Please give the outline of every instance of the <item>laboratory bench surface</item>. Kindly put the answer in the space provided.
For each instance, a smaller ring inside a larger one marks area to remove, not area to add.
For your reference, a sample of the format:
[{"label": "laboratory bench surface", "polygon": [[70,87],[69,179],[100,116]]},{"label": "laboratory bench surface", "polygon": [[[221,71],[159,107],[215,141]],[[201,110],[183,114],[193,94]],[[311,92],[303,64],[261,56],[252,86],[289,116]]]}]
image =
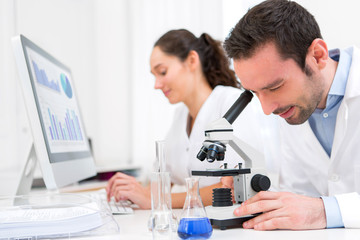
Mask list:
[{"label": "laboratory bench surface", "polygon": [[[277,240],[281,239],[302,240],[306,239],[311,240],[311,239],[322,240],[346,240],[351,239],[356,240],[360,239],[360,229],[328,229],[320,230],[298,231],[279,230],[271,231],[256,231],[251,229],[233,228],[225,230],[214,229],[210,239],[230,239],[249,240],[256,239]],[[78,239],[104,240],[113,239],[132,239],[136,240],[147,239],[152,239],[152,235],[147,226],[147,222],[151,212],[150,210],[135,210],[135,213],[131,215],[118,215],[114,217],[120,228],[120,232],[114,235],[100,236],[96,236],[84,238],[75,238]],[[175,209],[174,213],[179,217],[182,209]],[[172,239],[179,239],[176,234]]]},{"label": "laboratory bench surface", "polygon": [[[256,240],[260,239],[273,240],[280,240],[284,239],[289,240],[310,240],[314,239],[319,240],[360,240],[360,229],[346,229],[342,228],[332,229],[312,230],[302,231],[280,230],[268,231],[256,231],[252,229],[233,228],[225,230],[222,230],[215,228],[210,239],[223,239]],[[120,229],[119,233],[113,234],[78,237],[72,239],[82,240],[86,239],[93,240],[105,240],[120,239],[133,240],[152,239],[152,233],[148,230],[147,223],[152,210],[143,210],[135,209],[134,214],[126,215],[113,215],[114,219],[117,223]],[[89,184],[84,188],[82,185],[80,189],[75,188],[76,192],[84,190],[86,191],[99,189],[98,185]],[[173,212],[179,219],[182,209],[174,209]],[[38,191],[32,191],[32,193],[41,193],[45,190],[40,190]],[[180,239],[175,233],[172,239]]]}]

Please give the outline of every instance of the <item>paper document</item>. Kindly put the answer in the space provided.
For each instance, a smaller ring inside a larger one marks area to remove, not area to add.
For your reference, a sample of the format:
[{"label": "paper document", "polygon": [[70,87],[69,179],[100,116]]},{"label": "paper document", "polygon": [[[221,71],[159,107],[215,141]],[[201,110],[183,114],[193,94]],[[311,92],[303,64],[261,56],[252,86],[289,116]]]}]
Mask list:
[{"label": "paper document", "polygon": [[21,206],[3,211],[0,212],[0,238],[29,237],[61,235],[68,235],[73,233],[77,233],[96,228],[102,225],[102,219],[100,214],[98,205],[95,202],[81,205],[64,205],[40,207],[38,206]]}]

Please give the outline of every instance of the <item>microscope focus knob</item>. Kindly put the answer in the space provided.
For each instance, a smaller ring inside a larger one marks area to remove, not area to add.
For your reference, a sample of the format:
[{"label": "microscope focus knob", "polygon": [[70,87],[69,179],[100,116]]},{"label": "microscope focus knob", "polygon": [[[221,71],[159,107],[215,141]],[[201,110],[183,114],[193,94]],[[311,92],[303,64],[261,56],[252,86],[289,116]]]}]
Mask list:
[{"label": "microscope focus knob", "polygon": [[256,192],[265,191],[269,189],[271,184],[270,180],[267,176],[259,174],[257,174],[252,177],[251,184],[252,189]]}]

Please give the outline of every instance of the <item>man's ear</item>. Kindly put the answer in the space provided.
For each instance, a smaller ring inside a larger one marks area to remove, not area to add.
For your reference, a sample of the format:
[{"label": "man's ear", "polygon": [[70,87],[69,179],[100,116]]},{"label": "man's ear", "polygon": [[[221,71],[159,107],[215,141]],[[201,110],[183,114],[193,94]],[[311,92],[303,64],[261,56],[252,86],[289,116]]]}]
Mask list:
[{"label": "man's ear", "polygon": [[325,41],[319,38],[318,38],[314,40],[308,49],[308,57],[310,57],[312,62],[315,64],[318,69],[322,69],[326,66],[328,58],[328,49],[326,44]]},{"label": "man's ear", "polygon": [[197,69],[200,64],[200,58],[197,52],[193,50],[191,50],[188,55],[185,61],[188,66],[190,70],[195,71],[193,70]]}]

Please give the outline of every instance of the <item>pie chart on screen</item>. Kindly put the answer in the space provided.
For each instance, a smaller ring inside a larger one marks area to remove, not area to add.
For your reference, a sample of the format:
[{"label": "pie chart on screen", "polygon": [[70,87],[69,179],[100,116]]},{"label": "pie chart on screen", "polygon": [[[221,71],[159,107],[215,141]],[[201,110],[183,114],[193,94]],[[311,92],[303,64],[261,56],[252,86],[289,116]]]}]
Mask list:
[{"label": "pie chart on screen", "polygon": [[61,80],[61,85],[64,92],[68,98],[72,98],[73,95],[71,86],[69,81],[66,75],[62,73],[60,76]]}]

